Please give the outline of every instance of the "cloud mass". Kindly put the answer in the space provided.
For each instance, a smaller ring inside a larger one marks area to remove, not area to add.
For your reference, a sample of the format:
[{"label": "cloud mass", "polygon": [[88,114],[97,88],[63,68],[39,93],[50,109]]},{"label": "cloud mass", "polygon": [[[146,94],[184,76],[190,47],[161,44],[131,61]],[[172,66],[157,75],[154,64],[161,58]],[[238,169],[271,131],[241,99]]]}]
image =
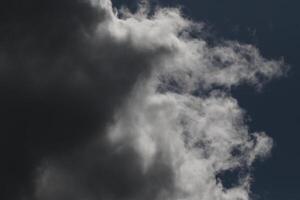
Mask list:
[{"label": "cloud mass", "polygon": [[[110,0],[48,0],[42,1],[30,0],[25,2],[8,1],[1,7],[2,35],[0,56],[1,106],[1,153],[4,163],[1,167],[1,187],[5,189],[0,195],[5,199],[64,200],[195,200],[249,200],[251,195],[252,165],[256,159],[268,156],[274,141],[263,132],[250,132],[245,120],[246,114],[229,90],[242,84],[248,84],[259,89],[267,82],[284,74],[286,68],[282,62],[263,58],[254,46],[242,44],[236,41],[226,41],[212,46],[204,39],[193,34],[203,32],[203,25],[183,17],[179,9],[156,7],[153,13],[145,0],[134,14],[125,8],[116,11]],[[228,172],[238,172],[232,184],[226,185],[223,175]]]}]

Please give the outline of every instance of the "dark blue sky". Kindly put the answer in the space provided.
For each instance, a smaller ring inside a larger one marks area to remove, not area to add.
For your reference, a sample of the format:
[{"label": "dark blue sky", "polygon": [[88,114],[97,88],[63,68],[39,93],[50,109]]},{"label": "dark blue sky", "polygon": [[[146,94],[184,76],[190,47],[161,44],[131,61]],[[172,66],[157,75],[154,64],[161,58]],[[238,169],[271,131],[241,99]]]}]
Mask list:
[{"label": "dark blue sky", "polygon": [[[238,0],[166,0],[155,3],[157,3],[169,6],[182,5],[184,11],[187,16],[196,20],[205,22],[216,38],[236,40],[241,42],[253,44],[259,48],[261,52],[265,57],[278,59],[283,58],[287,64],[291,66],[287,77],[276,80],[266,86],[262,92],[258,92],[251,88],[245,87],[236,88],[233,92],[234,96],[239,100],[240,106],[245,109],[252,120],[250,122],[250,128],[254,131],[265,131],[275,140],[275,145],[271,157],[265,161],[257,163],[254,171],[255,181],[252,188],[257,197],[254,199],[271,200],[296,200],[300,199],[300,159],[299,130],[300,108],[299,104],[300,100],[300,72],[299,68],[300,64],[299,56],[300,48],[300,2],[295,0],[248,0],[244,1]],[[122,1],[123,4],[134,6],[134,0]],[[112,1],[118,6],[121,1]]]}]

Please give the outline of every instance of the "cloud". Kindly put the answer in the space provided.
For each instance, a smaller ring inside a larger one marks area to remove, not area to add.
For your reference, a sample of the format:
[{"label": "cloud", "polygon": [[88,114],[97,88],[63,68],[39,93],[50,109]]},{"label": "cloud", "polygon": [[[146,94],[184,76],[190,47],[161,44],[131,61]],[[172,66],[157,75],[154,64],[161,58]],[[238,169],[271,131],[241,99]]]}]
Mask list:
[{"label": "cloud", "polygon": [[[1,91],[3,98],[1,104],[4,139],[5,143],[1,148],[1,154],[7,164],[1,170],[5,177],[1,182],[7,189],[3,197],[43,200],[58,200],[62,199],[83,200],[105,199],[118,200],[162,199],[245,200],[249,199],[251,179],[251,167],[256,158],[268,156],[273,141],[264,133],[250,133],[244,119],[246,114],[239,106],[237,100],[230,95],[230,88],[246,83],[261,88],[267,81],[280,76],[286,71],[282,62],[263,58],[255,47],[230,41],[212,46],[200,37],[192,37],[193,33],[202,31],[202,25],[182,17],[180,10],[173,8],[158,8],[151,14],[147,3],[142,4],[136,14],[124,9],[116,11],[109,0],[93,1],[66,0],[44,1],[31,0],[24,3],[6,2],[2,9],[5,21],[1,33],[12,37],[2,42],[1,59]],[[239,175],[233,187],[226,187],[219,175],[233,170],[244,171],[243,175]],[[21,171],[14,168],[21,166]]]},{"label": "cloud", "polygon": [[15,186],[28,187],[28,180],[32,180],[32,171],[43,157],[58,155],[62,152],[70,151],[91,138],[96,134],[103,132],[106,123],[111,120],[114,110],[121,105],[123,99],[134,85],[138,77],[147,76],[152,60],[156,60],[165,53],[164,49],[141,51],[128,41],[117,41],[108,34],[106,30],[97,30],[99,24],[110,24],[112,14],[106,8],[94,7],[87,1],[60,0],[54,1],[45,1],[31,0],[26,2],[4,1],[1,7],[1,56],[0,65],[1,89],[0,117],[2,124],[0,129],[2,134],[1,145],[1,156],[6,164],[1,166],[1,185],[5,188],[2,193],[4,200],[15,194]]}]

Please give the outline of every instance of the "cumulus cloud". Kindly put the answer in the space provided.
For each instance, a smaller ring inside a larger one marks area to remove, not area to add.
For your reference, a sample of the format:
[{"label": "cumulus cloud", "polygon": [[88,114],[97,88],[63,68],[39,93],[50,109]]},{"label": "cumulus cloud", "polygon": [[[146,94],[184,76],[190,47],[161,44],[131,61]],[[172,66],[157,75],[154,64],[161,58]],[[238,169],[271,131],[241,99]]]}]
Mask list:
[{"label": "cumulus cloud", "polygon": [[[20,165],[24,168],[21,173],[15,175],[14,171],[9,173],[1,184],[9,181],[4,198],[16,193],[18,198],[44,200],[92,200],[96,199],[121,200],[180,200],[246,200],[250,199],[251,167],[256,158],[262,158],[268,155],[272,146],[272,140],[263,132],[250,133],[244,119],[246,114],[230,94],[230,89],[241,84],[249,84],[260,89],[266,82],[283,74],[285,70],[282,62],[263,58],[255,47],[230,41],[211,46],[203,38],[192,36],[196,32],[201,33],[203,25],[184,18],[178,8],[156,8],[154,12],[150,12],[146,1],[135,14],[125,9],[118,10],[114,9],[110,0],[73,1],[69,0],[42,1],[32,0],[17,6],[13,3],[7,3],[8,12],[4,15],[9,20],[3,25],[13,38],[4,43],[5,50],[1,50],[1,80],[6,89],[0,89],[5,96],[1,107],[8,107],[1,115],[7,125],[3,127],[6,143],[3,147],[1,154],[11,148],[12,152],[5,160],[8,166],[1,170],[4,174],[9,167]],[[225,185],[221,174],[233,170],[244,171],[236,177],[235,184],[229,187]],[[12,192],[23,188],[23,193]]]}]

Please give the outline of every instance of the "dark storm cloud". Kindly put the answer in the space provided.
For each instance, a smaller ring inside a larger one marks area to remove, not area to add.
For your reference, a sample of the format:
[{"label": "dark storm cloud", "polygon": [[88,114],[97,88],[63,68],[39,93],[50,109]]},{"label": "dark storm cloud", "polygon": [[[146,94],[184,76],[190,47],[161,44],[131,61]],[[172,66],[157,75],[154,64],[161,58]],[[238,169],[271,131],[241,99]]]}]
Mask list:
[{"label": "dark storm cloud", "polygon": [[[8,1],[1,4],[0,75],[1,160],[1,199],[50,200],[159,200],[194,199],[249,200],[250,174],[246,174],[233,188],[224,188],[222,182],[215,182],[219,172],[243,167],[250,168],[255,158],[268,155],[273,141],[263,133],[254,133],[249,137],[248,128],[244,123],[244,112],[230,93],[230,89],[244,82],[258,86],[262,85],[260,77],[269,79],[280,76],[283,72],[283,64],[279,62],[262,58],[255,47],[234,42],[212,46],[199,37],[193,37],[193,32],[200,32],[201,25],[184,18],[178,9],[160,8],[153,10],[148,1],[142,1],[134,14],[124,8],[117,11],[113,10],[110,0],[91,1],[77,0],[30,0],[26,1]],[[233,148],[238,148],[240,156],[232,155]],[[202,97],[203,88],[212,92]]]},{"label": "dark storm cloud", "polygon": [[[144,52],[134,48],[129,42],[116,42],[108,36],[98,38],[95,33],[98,24],[110,18],[106,10],[92,7],[89,2],[81,0],[30,0],[24,1],[10,0],[1,2],[0,11],[0,91],[1,145],[0,154],[2,163],[0,171],[1,199],[11,199],[19,195],[17,191],[27,192],[30,185],[34,168],[41,158],[57,155],[70,150],[83,143],[97,132],[101,131],[110,119],[115,107],[120,105],[123,99],[130,90],[139,75],[147,71],[152,58],[160,54],[162,52]],[[101,35],[101,29],[96,33]],[[105,152],[104,157],[110,157]]]},{"label": "dark storm cloud", "polygon": [[35,198],[39,200],[61,200],[70,199],[74,200],[87,199],[112,199],[110,200],[126,199],[137,200],[142,199],[149,200],[162,198],[158,196],[163,190],[166,196],[174,189],[174,176],[173,172],[166,162],[158,154],[154,162],[146,172],[143,170],[141,158],[133,148],[122,146],[111,146],[103,139],[101,143],[90,145],[86,148],[68,155],[67,157],[63,156],[58,158],[53,162],[47,163],[41,167],[39,174],[41,178],[37,181],[38,189],[35,194]]}]

